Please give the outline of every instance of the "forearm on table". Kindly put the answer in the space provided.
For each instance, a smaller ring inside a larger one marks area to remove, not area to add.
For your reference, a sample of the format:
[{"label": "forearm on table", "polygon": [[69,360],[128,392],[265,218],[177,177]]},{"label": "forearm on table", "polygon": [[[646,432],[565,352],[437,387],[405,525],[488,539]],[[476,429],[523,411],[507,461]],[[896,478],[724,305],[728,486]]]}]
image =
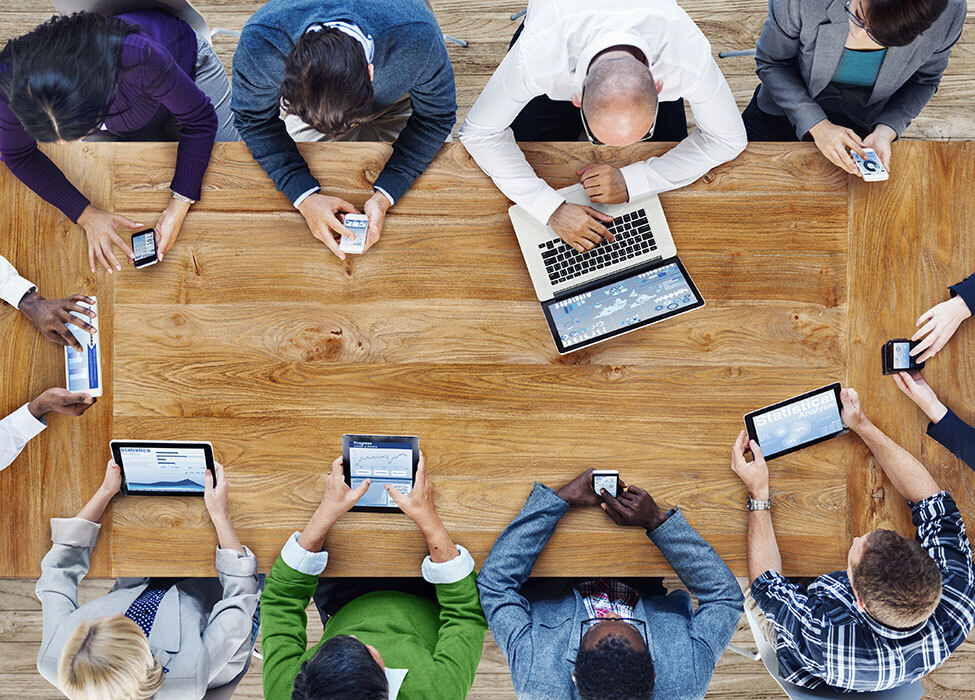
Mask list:
[{"label": "forearm on table", "polygon": [[221,549],[232,550],[236,551],[240,553],[244,553],[243,547],[237,535],[232,521],[228,514],[211,518],[218,538],[218,544]]},{"label": "forearm on table", "polygon": [[747,537],[747,563],[750,584],[754,582],[761,574],[771,569],[782,574],[782,566],[781,557],[774,532],[770,510],[762,510],[749,512],[749,517]]},{"label": "forearm on table", "polygon": [[438,517],[419,527],[426,540],[430,557],[433,563],[441,563],[450,561],[459,556],[458,549],[444,526]]},{"label": "forearm on table", "polygon": [[110,493],[103,488],[101,486],[78,513],[76,517],[96,523],[99,522],[104,512],[114,495],[114,493]]},{"label": "forearm on table", "polygon": [[319,507],[315,512],[301,533],[298,538],[298,544],[304,549],[309,552],[321,552],[324,548],[325,540],[331,527],[336,522],[336,517]]},{"label": "forearm on table", "polygon": [[881,466],[886,476],[901,496],[912,502],[917,502],[934,495],[941,490],[926,468],[915,458],[869,421],[866,421],[864,425],[858,428],[857,432]]}]

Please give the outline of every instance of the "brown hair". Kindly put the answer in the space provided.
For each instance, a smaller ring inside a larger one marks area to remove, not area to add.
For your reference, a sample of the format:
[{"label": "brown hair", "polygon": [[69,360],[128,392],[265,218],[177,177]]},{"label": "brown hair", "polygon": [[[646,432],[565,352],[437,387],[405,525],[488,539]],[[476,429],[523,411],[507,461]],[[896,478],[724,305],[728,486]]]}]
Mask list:
[{"label": "brown hair", "polygon": [[933,24],[941,16],[948,4],[947,0],[866,0],[863,18],[871,35],[884,46],[903,46],[910,43]]},{"label": "brown hair", "polygon": [[342,135],[366,119],[372,112],[374,94],[365,54],[360,43],[351,37],[335,29],[326,28],[319,31],[305,32],[296,42],[287,56],[280,95],[284,109],[327,136],[332,138]]},{"label": "brown hair", "polygon": [[942,575],[933,559],[917,542],[886,529],[878,529],[868,535],[861,559],[852,569],[852,582],[868,613],[880,622],[895,628],[910,628],[927,620],[939,604],[942,592]]}]

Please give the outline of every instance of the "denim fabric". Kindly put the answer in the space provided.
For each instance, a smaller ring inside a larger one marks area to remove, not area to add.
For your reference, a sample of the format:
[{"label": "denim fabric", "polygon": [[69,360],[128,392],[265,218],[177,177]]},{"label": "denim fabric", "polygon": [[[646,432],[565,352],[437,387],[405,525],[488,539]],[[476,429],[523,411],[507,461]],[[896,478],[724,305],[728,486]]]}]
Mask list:
[{"label": "denim fabric", "polygon": [[[582,598],[574,587],[526,585],[533,565],[569,506],[550,489],[537,482],[526,504],[495,543],[477,579],[481,602],[493,635],[510,666],[515,692],[520,700],[552,700],[577,697],[570,676],[579,646],[581,622],[588,617]],[[679,509],[649,535],[686,586],[700,600],[696,611],[687,592],[677,591],[665,596],[643,596],[637,603],[633,616],[646,622],[657,678],[653,699],[662,700],[703,698],[717,661],[729,643],[743,608],[743,595],[734,576],[709,544],[687,523]]]}]

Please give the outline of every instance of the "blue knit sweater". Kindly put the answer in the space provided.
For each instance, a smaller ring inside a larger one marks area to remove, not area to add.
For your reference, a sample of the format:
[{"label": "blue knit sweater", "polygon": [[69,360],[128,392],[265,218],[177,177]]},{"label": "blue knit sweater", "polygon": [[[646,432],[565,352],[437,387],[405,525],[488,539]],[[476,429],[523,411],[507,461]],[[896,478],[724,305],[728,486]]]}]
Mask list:
[{"label": "blue knit sweater", "polygon": [[279,116],[279,94],[286,58],[297,39],[314,23],[342,20],[354,23],[375,41],[374,70],[374,112],[382,111],[408,92],[414,113],[393,146],[393,153],[375,183],[397,201],[430,163],[454,126],[457,110],[454,77],[441,32],[434,16],[422,0],[270,0],[246,22],[233,61],[233,90],[232,103],[237,129],[260,165],[292,203],[304,193],[318,185]]}]

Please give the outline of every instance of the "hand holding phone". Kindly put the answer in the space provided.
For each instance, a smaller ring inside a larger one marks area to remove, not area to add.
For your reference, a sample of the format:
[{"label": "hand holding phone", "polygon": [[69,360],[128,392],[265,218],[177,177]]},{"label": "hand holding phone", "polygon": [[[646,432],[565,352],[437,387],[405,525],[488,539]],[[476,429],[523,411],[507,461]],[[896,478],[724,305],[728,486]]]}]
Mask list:
[{"label": "hand holding phone", "polygon": [[346,228],[354,235],[354,239],[351,240],[343,236],[340,242],[340,251],[352,254],[361,254],[364,252],[368,229],[368,217],[363,214],[346,214],[343,223]]},{"label": "hand holding phone", "polygon": [[887,341],[882,348],[882,374],[887,375],[896,374],[903,371],[921,370],[924,366],[925,362],[917,362],[917,358],[910,353],[921,341],[913,341],[903,338]]},{"label": "hand holding phone", "polygon": [[593,490],[596,495],[601,495],[602,489],[615,498],[619,496],[619,470],[593,470],[592,475],[592,484]]},{"label": "hand holding phone", "polygon": [[858,169],[864,181],[883,181],[889,178],[888,174],[875,150],[870,148],[865,148],[864,151],[868,157],[865,161],[855,150],[850,152]]}]

